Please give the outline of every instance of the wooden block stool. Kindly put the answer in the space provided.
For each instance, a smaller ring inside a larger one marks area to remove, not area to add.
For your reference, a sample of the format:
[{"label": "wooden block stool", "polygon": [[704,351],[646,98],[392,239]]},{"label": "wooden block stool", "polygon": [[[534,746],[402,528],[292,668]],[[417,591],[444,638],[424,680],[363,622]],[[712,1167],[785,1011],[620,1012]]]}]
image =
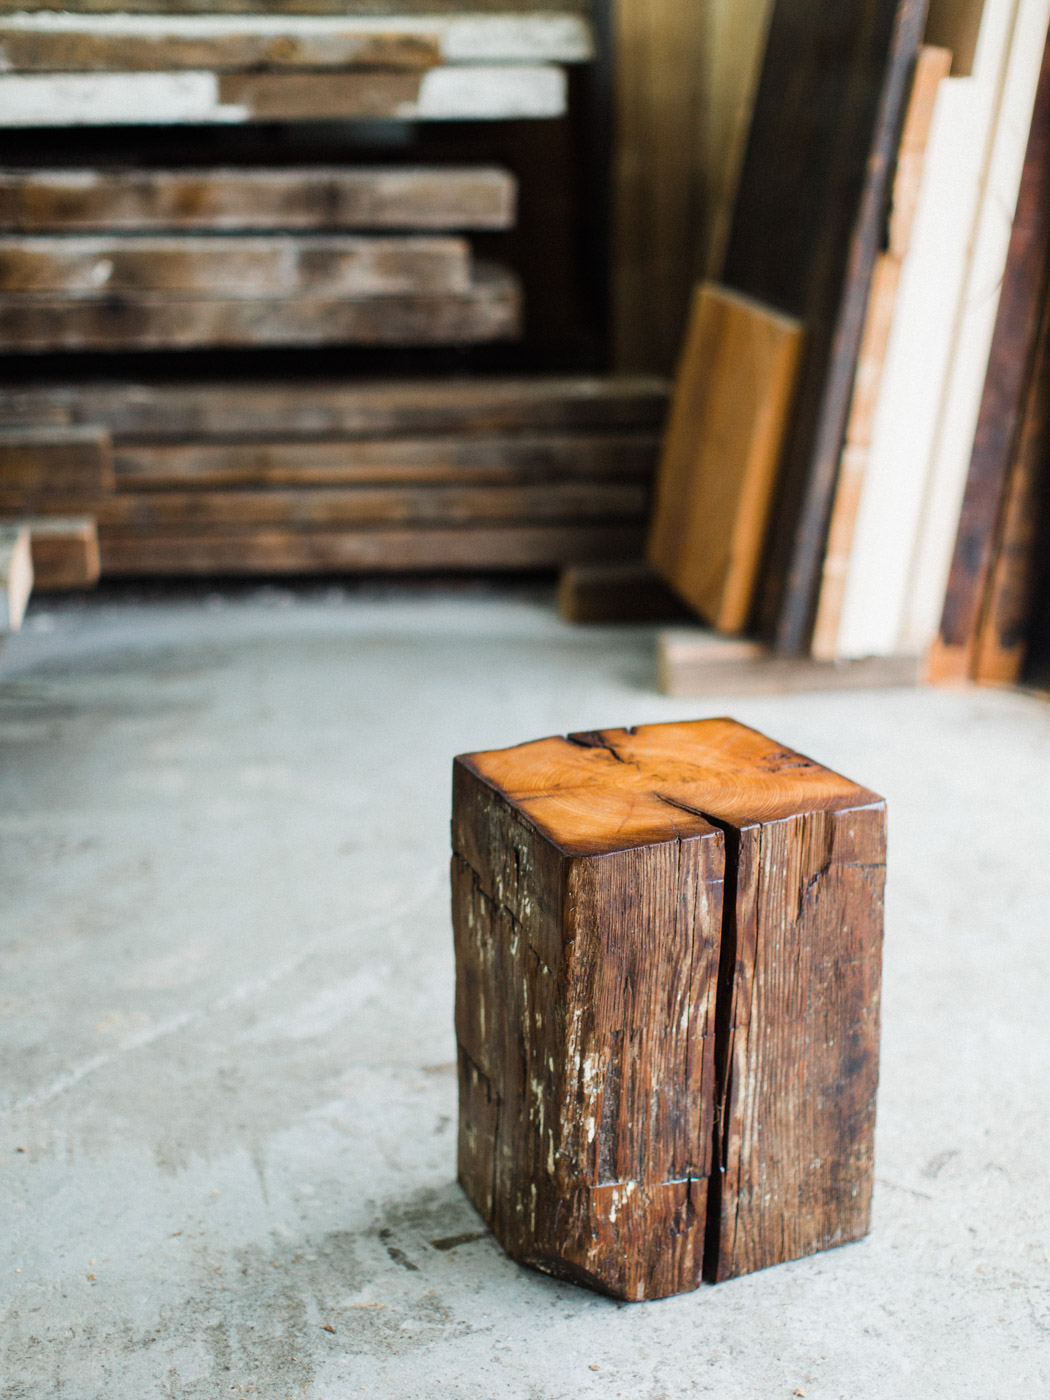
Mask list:
[{"label": "wooden block stool", "polygon": [[457,970],[456,1016],[460,1085],[459,1176],[466,1191],[509,1255],[524,1263],[631,1301],[667,1296],[856,1239],[869,1229],[878,1051],[886,806],[878,796],[730,719],[717,719],[557,737],[455,760],[452,881]]}]

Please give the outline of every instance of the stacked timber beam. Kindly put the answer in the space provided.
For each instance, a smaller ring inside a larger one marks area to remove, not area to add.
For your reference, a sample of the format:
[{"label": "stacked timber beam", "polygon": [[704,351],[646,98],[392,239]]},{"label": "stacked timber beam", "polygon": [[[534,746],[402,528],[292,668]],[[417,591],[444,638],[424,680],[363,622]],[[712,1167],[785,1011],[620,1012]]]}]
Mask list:
[{"label": "stacked timber beam", "polygon": [[436,569],[546,569],[638,553],[642,544],[667,392],[661,380],[575,378],[348,384],[283,382],[242,387],[223,385],[36,386],[0,393],[0,417],[9,425],[0,439],[0,516],[91,516],[97,518],[103,575],[183,574]]}]

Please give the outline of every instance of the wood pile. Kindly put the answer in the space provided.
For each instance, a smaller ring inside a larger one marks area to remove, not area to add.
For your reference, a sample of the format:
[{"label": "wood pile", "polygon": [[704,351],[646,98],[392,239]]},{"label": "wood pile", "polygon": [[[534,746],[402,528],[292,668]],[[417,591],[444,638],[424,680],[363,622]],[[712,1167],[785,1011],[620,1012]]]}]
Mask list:
[{"label": "wood pile", "polygon": [[664,382],[650,379],[537,379],[357,384],[290,382],[241,386],[226,384],[44,385],[0,392],[0,417],[8,425],[0,437],[0,516],[92,516],[97,519],[103,575],[442,569],[545,569],[634,554],[642,547],[666,398]]}]

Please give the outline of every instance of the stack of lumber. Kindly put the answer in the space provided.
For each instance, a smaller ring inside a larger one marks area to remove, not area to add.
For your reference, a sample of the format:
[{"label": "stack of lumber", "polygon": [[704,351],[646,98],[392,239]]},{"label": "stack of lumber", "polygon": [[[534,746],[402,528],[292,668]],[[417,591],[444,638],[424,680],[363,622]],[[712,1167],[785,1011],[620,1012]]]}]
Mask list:
[{"label": "stack of lumber", "polygon": [[10,352],[264,346],[468,344],[514,337],[520,329],[521,299],[517,279],[505,269],[475,264],[464,230],[507,228],[514,220],[516,183],[498,168],[302,168],[294,169],[117,170],[0,170],[0,349]]},{"label": "stack of lumber", "polygon": [[0,517],[89,516],[97,519],[103,575],[120,575],[440,569],[544,569],[638,554],[642,546],[667,389],[659,379],[528,379],[346,384],[289,381],[240,387],[232,384],[42,385],[0,392],[0,417],[8,425],[0,439]]}]

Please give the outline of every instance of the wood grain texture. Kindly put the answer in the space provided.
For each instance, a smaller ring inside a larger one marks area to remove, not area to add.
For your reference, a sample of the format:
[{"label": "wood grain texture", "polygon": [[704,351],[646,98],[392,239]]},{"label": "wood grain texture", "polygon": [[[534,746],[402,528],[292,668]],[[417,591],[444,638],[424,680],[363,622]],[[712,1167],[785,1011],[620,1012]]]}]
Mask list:
[{"label": "wood grain texture", "polygon": [[939,631],[929,659],[930,678],[953,680],[971,675],[984,601],[986,596],[1011,463],[1017,448],[1032,370],[1037,351],[1050,259],[1050,38],[1044,52],[979,413]]},{"label": "wood grain texture", "polygon": [[190,531],[180,534],[112,530],[100,532],[103,574],[115,576],[185,576],[407,571],[428,570],[496,571],[558,569],[580,562],[636,555],[642,546],[643,531],[637,526],[595,524],[452,529],[424,528],[346,530],[257,529],[249,533],[201,534]]},{"label": "wood grain texture", "polygon": [[159,293],[170,296],[260,299],[328,297],[461,295],[470,292],[472,251],[466,239],[451,237],[235,235],[122,235],[114,236],[0,237],[0,298],[63,296],[98,300],[126,293]]},{"label": "wood grain texture", "polygon": [[517,184],[511,173],[494,167],[321,167],[291,168],[213,168],[189,171],[154,169],[0,170],[0,229],[33,233],[102,231],[243,231],[411,229],[432,231],[509,228],[514,224]]},{"label": "wood grain texture", "polygon": [[473,436],[299,442],[120,444],[114,458],[119,488],[133,491],[210,490],[269,487],[401,484],[421,486],[468,485],[499,487],[570,481],[618,483],[649,488],[660,443],[656,436],[626,433],[583,435]]},{"label": "wood grain texture", "polygon": [[339,344],[411,346],[477,343],[513,339],[520,333],[521,289],[514,275],[504,269],[479,267],[468,292],[430,296],[297,298],[288,300],[168,299],[161,294],[125,293],[101,302],[40,296],[32,299],[0,298],[0,349],[19,353],[69,350],[191,348],[249,345],[312,345]]},{"label": "wood grain texture", "polygon": [[651,564],[675,591],[719,630],[734,633],[746,625],[802,347],[802,332],[799,323],[712,284],[701,284],[696,291],[685,345],[675,385],[670,420],[660,464],[648,555]]},{"label": "wood grain texture", "polygon": [[98,533],[94,517],[76,516],[72,517],[33,517],[26,521],[30,536],[35,590],[39,592],[82,590],[94,587],[99,580],[101,567]]},{"label": "wood grain texture", "polygon": [[801,320],[807,333],[796,404],[789,433],[764,562],[757,619],[764,635],[787,653],[808,648],[825,541],[873,264],[882,237],[890,177],[914,60],[922,34],[927,0],[776,0],[722,276],[724,283]]},{"label": "wood grain texture", "polygon": [[877,1055],[884,805],[875,795],[729,719],[572,735],[457,759],[453,787],[453,913],[457,958],[456,1024],[460,1058],[460,1180],[512,1258],[636,1301],[698,1287],[703,1272],[716,1281],[854,1238],[867,1229]]},{"label": "wood grain texture", "polygon": [[666,414],[669,390],[665,380],[641,376],[538,376],[531,378],[469,377],[404,381],[280,380],[257,382],[90,382],[0,387],[0,419],[9,425],[104,423],[119,443],[175,442],[182,447],[195,440],[257,444],[267,439],[326,439],[513,434],[529,436],[543,432],[611,431],[660,432]]},{"label": "wood grain texture", "polygon": [[80,425],[69,427],[0,427],[0,512],[30,513],[44,500],[57,497],[79,502],[93,502],[114,489],[112,446],[108,432],[101,426]]}]

